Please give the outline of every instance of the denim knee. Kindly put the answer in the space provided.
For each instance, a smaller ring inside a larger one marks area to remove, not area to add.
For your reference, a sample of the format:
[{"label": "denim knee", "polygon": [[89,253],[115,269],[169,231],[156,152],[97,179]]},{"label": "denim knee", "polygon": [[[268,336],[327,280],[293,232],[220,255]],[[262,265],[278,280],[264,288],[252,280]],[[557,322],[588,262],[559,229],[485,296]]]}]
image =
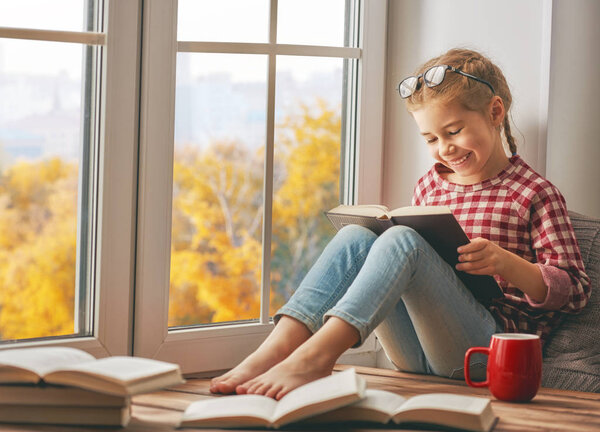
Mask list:
[{"label": "denim knee", "polygon": [[345,226],[339,230],[335,238],[340,239],[347,242],[355,243],[370,246],[374,241],[377,237],[377,235],[367,228],[359,225],[351,224]]},{"label": "denim knee", "polygon": [[378,237],[377,245],[378,247],[390,248],[395,248],[399,247],[406,252],[412,251],[422,242],[424,242],[423,238],[413,229],[406,226],[397,225],[388,229]]}]

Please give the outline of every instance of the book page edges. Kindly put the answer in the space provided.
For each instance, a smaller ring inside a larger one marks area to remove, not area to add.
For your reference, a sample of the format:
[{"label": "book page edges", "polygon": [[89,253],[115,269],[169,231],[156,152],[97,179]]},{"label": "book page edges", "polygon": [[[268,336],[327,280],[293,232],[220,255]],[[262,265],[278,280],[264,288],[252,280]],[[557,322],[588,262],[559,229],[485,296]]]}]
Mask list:
[{"label": "book page edges", "polygon": [[245,416],[232,417],[228,416],[226,417],[214,417],[203,419],[194,419],[182,420],[179,427],[185,427],[220,428],[227,428],[242,427],[246,428],[255,427],[275,427],[266,419],[257,417]]},{"label": "book page edges", "polygon": [[130,406],[120,407],[77,407],[76,409],[67,406],[61,407],[51,406],[22,406],[0,405],[0,422],[39,424],[68,425],[103,426],[127,426],[131,417],[131,410]]},{"label": "book page edges", "polygon": [[[496,419],[491,407],[489,399],[446,394],[426,394],[415,396],[410,399],[397,410],[391,419],[396,423],[426,423],[461,429],[467,429],[472,431],[485,432],[491,429]],[[453,408],[448,407],[447,401],[453,399],[457,403],[466,402],[462,407],[457,405]],[[444,419],[439,421],[434,420],[437,418]]]},{"label": "book page edges", "polygon": [[185,382],[177,369],[166,374],[155,376],[149,376],[144,380],[131,383],[121,382],[109,377],[96,373],[92,373],[84,371],[57,371],[48,375],[44,379],[45,382],[53,384],[68,385],[80,388],[99,392],[119,396],[129,396],[139,394],[150,391],[158,390],[169,386],[181,384]]},{"label": "book page edges", "polygon": [[0,368],[0,383],[38,383],[42,378],[35,372],[31,370],[24,368],[12,365],[2,365]]},{"label": "book page edges", "polygon": [[431,215],[437,215],[452,214],[451,209],[446,206],[408,206],[395,209],[388,212],[390,217],[399,216],[408,216]]},{"label": "book page edges", "polygon": [[118,396],[72,387],[37,385],[0,385],[0,405],[12,404],[17,405],[70,406],[116,407],[122,407],[130,404],[130,397]]},{"label": "book page edges", "polygon": [[[427,409],[423,408],[414,410],[404,411],[394,416],[392,419],[396,424],[413,423],[420,424],[429,424],[476,432],[487,432],[490,428],[488,419],[482,416],[449,410]],[[492,421],[494,420],[492,415]]]}]

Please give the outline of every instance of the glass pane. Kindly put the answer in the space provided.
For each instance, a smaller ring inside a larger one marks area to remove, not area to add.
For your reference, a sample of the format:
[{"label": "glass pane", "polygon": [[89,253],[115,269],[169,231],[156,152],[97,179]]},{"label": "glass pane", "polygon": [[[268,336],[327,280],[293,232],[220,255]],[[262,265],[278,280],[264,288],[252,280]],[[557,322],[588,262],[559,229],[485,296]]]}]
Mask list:
[{"label": "glass pane", "polygon": [[349,46],[345,41],[345,16],[348,0],[279,0],[278,9],[277,42],[285,44],[297,44],[327,46]]},{"label": "glass pane", "polygon": [[177,59],[176,107],[175,122],[175,143],[169,320],[169,327],[253,319],[259,318],[262,256],[262,228],[267,62],[267,56],[246,55],[179,53]]},{"label": "glass pane", "polygon": [[274,167],[273,240],[272,247],[270,312],[271,316],[289,298],[335,232],[322,212],[339,204],[343,67],[344,59],[281,56],[277,62],[276,119]]},{"label": "glass pane", "polygon": [[269,0],[178,0],[178,40],[183,41],[253,42],[263,43],[268,41],[269,19]]},{"label": "glass pane", "polygon": [[0,0],[0,27],[10,27],[70,31],[85,31],[85,12],[90,1],[80,0]]},{"label": "glass pane", "polygon": [[82,166],[80,155],[83,137],[84,109],[82,88],[86,79],[83,65],[84,49],[82,45],[0,39],[0,153],[0,340],[32,338],[85,333],[78,308],[81,297],[76,286],[78,258],[76,254],[77,246],[79,183]]}]

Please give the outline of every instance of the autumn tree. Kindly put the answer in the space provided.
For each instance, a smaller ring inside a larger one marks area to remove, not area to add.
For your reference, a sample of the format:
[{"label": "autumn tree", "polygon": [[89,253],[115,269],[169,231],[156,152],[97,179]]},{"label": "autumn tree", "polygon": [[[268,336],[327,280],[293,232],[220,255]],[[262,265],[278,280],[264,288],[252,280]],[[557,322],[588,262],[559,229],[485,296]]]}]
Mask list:
[{"label": "autumn tree", "polygon": [[[177,153],[174,168],[174,188],[169,325],[182,325],[256,318],[259,316],[261,279],[264,148],[254,151],[236,142],[219,142],[204,150],[191,147]],[[299,115],[289,116],[278,126],[274,174],[271,311],[275,309],[288,298],[334,232],[321,213],[338,203],[339,189],[340,116],[321,102],[316,107],[303,106]]]},{"label": "autumn tree", "polygon": [[[177,151],[174,165],[169,326],[251,319],[259,317],[262,255],[264,148],[250,149],[240,143],[222,141],[203,149],[190,147]],[[0,338],[5,339],[27,338],[72,334],[74,330],[74,308],[77,231],[77,165],[57,158],[49,160],[17,163],[0,173]],[[278,126],[275,151],[274,176],[271,287],[271,313],[287,300],[334,232],[321,212],[338,204],[339,191],[340,117],[337,111],[320,102],[313,107],[301,106],[299,114],[287,116]]]},{"label": "autumn tree", "polygon": [[28,338],[70,334],[74,332],[74,304],[76,261],[77,210],[77,166],[57,158],[45,161],[17,163],[2,173],[0,180],[0,331],[2,339]]},{"label": "autumn tree", "polygon": [[262,248],[261,243],[262,211],[262,189],[263,157],[260,151],[253,153],[233,142],[220,142],[203,151],[188,148],[177,155],[174,167],[174,188],[169,325],[180,325],[257,318],[259,314],[259,295]]},{"label": "autumn tree", "polygon": [[272,313],[289,298],[332,236],[334,231],[322,212],[339,204],[340,172],[340,151],[341,119],[338,111],[328,108],[324,101],[319,101],[316,106],[301,106],[300,115],[289,116],[279,125],[276,151],[277,161],[275,174],[276,190],[274,194],[273,215],[273,237],[274,248],[272,262]]}]

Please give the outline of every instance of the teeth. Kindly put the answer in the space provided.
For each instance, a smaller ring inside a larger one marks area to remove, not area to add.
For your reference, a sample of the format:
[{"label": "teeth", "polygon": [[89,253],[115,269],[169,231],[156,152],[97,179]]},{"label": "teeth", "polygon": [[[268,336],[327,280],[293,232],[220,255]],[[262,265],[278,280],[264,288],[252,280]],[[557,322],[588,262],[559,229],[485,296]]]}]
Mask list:
[{"label": "teeth", "polygon": [[470,153],[469,153],[465,155],[465,156],[458,160],[455,160],[448,163],[451,165],[458,165],[464,162],[470,155]]}]

